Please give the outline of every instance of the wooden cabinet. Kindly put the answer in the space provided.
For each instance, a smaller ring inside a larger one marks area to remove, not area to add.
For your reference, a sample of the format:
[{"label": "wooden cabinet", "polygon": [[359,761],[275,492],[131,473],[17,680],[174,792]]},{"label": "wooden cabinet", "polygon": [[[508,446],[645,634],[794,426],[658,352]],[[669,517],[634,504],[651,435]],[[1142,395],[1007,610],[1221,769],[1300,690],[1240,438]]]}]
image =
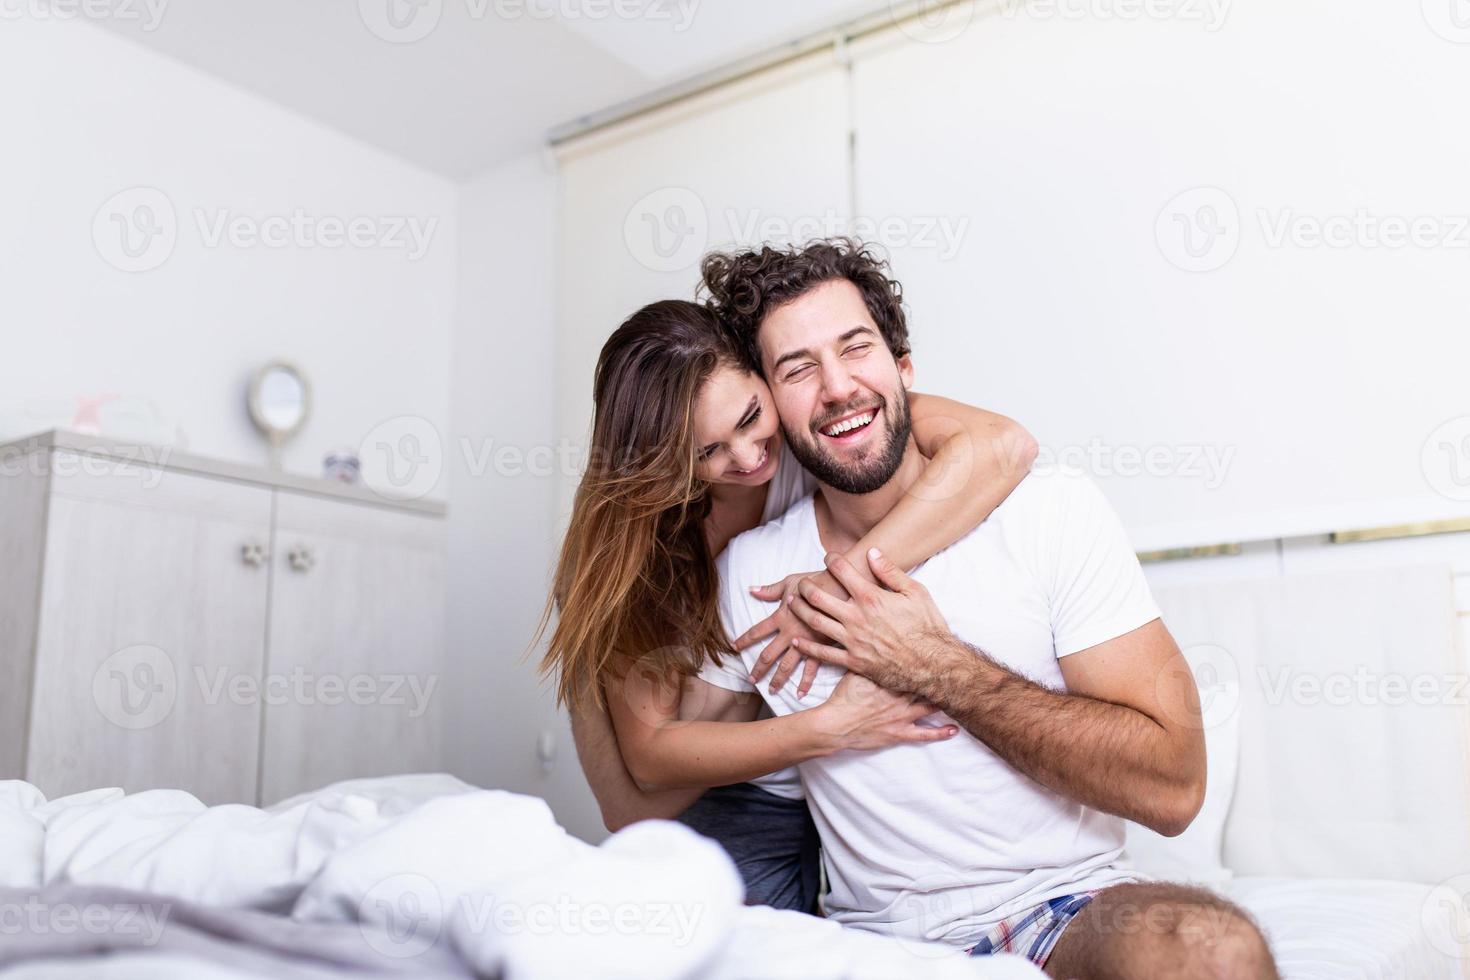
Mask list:
[{"label": "wooden cabinet", "polygon": [[269,802],[340,779],[441,768],[444,568],[442,506],[383,501],[360,489],[161,453],[145,464],[120,447],[65,433],[54,433],[0,450],[0,778],[25,778],[52,797],[101,786],[185,788],[207,802]]},{"label": "wooden cabinet", "polygon": [[241,561],[242,545],[270,539],[271,490],[169,471],[83,472],[74,454],[58,454],[50,491],[26,773],[51,796],[107,785],[186,788],[207,802],[254,800],[260,724],[258,707],[225,698],[220,679],[259,676],[264,663],[268,570]]},{"label": "wooden cabinet", "polygon": [[282,492],[277,498],[274,550],[286,560],[277,564],[271,611],[268,674],[293,690],[289,696],[272,698],[265,708],[262,799],[268,803],[345,778],[441,768],[440,712],[444,618],[445,572],[439,527],[419,516],[347,507],[323,499]]}]

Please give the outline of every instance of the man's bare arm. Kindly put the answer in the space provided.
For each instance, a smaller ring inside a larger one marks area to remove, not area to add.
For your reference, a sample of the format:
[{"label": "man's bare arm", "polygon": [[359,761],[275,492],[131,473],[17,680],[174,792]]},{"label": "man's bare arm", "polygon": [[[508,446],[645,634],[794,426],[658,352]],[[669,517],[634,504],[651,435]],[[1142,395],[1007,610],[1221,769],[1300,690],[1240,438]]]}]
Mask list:
[{"label": "man's bare arm", "polygon": [[803,587],[797,611],[816,630],[839,641],[843,647],[799,641],[802,652],[860,673],[887,689],[912,692],[932,702],[1018,770],[1051,790],[1093,807],[1132,819],[1165,835],[1178,835],[1190,824],[1202,803],[1206,777],[1203,734],[1197,690],[1177,645],[1159,620],[1060,660],[1067,692],[1052,691],[1019,675],[954,637],[926,590],[879,554],[869,558],[885,590],[867,584],[838,555],[829,556],[829,566],[854,598],[842,601],[820,589]]},{"label": "man's bare arm", "polygon": [[920,691],[1018,770],[1052,790],[1086,805],[1130,819],[1169,837],[1187,828],[1202,804],[1205,785],[1205,753],[1197,692],[1181,653],[1161,621],[1156,620],[1125,635],[1060,659],[1067,693],[1053,691],[1013,673],[982,652],[948,636],[942,656],[951,666],[950,675]]}]

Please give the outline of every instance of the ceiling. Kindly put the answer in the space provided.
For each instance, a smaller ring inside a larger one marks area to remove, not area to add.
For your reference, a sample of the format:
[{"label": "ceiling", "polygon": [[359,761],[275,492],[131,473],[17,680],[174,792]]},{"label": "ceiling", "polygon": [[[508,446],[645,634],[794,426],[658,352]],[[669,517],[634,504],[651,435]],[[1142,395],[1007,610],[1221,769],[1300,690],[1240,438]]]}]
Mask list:
[{"label": "ceiling", "polygon": [[540,144],[552,126],[662,87],[678,79],[888,5],[877,0],[108,0],[115,8],[136,14],[95,20],[103,28],[281,104],[435,172],[461,180]]}]

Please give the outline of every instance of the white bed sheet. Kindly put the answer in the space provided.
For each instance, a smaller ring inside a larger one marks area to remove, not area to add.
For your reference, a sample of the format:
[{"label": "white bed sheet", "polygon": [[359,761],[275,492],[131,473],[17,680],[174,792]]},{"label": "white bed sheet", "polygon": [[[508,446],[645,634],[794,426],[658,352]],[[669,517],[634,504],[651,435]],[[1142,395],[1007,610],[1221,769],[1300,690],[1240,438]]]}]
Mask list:
[{"label": "white bed sheet", "polygon": [[1470,980],[1470,961],[1452,952],[1470,949],[1456,931],[1463,928],[1453,908],[1446,907],[1425,884],[1379,880],[1240,877],[1223,886],[1223,892],[1254,915],[1271,942],[1283,980]]},{"label": "white bed sheet", "polygon": [[[449,776],[428,774],[344,782],[263,809],[240,805],[208,806],[182,791],[101,789],[49,801],[31,784],[0,780],[0,870],[14,887],[37,890],[57,882],[133,889],[212,907],[256,909],[310,922],[362,922],[366,941],[382,955],[405,962],[432,948],[450,949],[476,976],[502,976],[510,980],[581,977],[639,980],[747,980],[752,977],[809,980],[1044,980],[1042,972],[1021,957],[968,958],[952,947],[882,938],[799,913],[744,907],[739,873],[719,846],[677,823],[651,820],[625,829],[596,848],[567,835],[540,798],[476,789]],[[105,975],[128,980],[140,975],[230,980],[228,965],[205,974],[189,956],[140,954],[149,962],[107,963]],[[22,965],[28,978],[101,976],[95,957],[86,954],[62,973],[41,962]]]}]

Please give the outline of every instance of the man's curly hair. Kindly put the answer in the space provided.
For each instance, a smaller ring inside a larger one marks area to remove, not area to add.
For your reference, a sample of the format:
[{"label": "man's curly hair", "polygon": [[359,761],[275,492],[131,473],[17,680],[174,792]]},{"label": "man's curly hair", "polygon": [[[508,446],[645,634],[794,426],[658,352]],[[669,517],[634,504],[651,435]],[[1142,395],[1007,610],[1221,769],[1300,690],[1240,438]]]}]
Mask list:
[{"label": "man's curly hair", "polygon": [[701,263],[702,291],[708,294],[707,304],[735,335],[752,369],[764,375],[758,337],[760,324],[771,312],[827,282],[847,279],[860,291],[868,310],[895,360],[911,352],[900,284],[888,276],[889,265],[865,244],[846,237],[817,240],[800,247],[779,250],[766,245],[757,251],[708,254]]}]

